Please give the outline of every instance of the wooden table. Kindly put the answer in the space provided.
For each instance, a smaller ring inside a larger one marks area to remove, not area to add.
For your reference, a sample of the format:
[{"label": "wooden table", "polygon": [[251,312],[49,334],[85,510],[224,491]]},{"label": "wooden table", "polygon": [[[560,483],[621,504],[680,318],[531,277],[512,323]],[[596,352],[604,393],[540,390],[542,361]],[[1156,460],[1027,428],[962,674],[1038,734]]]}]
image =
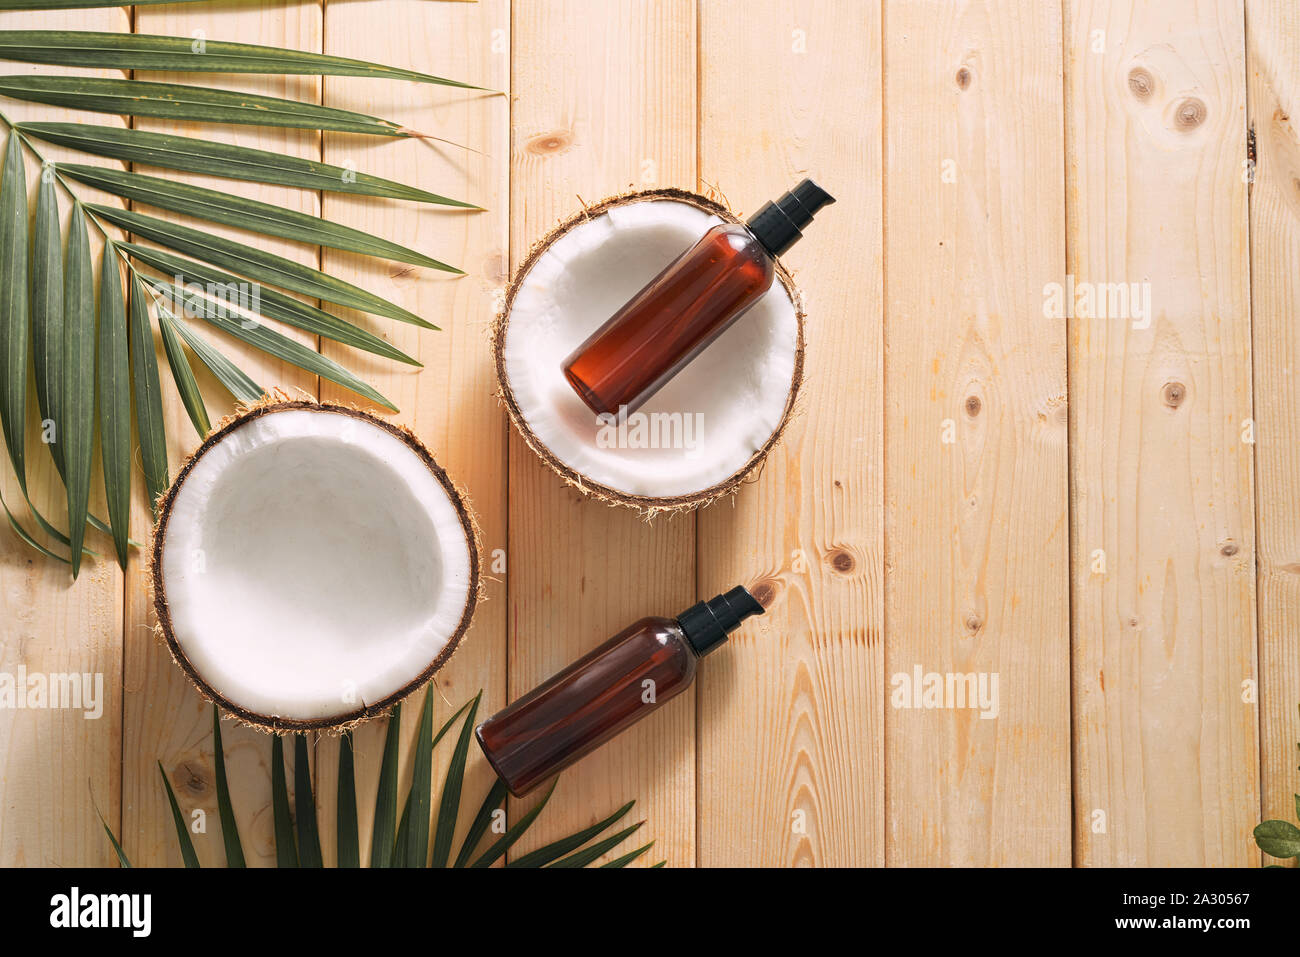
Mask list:
[{"label": "wooden table", "polygon": [[[1293,818],[1300,697],[1300,393],[1293,373],[1300,355],[1300,10],[1292,0],[987,0],[744,0],[328,0],[224,2],[0,16],[0,26],[104,29],[283,45],[407,66],[511,91],[509,98],[362,79],[215,77],[215,83],[372,112],[479,148],[484,156],[410,143],[227,127],[207,135],[321,159],[482,202],[489,212],[472,216],[261,186],[245,191],[397,239],[469,269],[459,280],[284,244],[267,244],[383,294],[443,326],[442,333],[375,325],[426,365],[420,372],[323,344],[391,398],[474,500],[492,576],[467,644],[435,681],[441,717],[481,688],[492,711],[640,614],[671,614],[736,582],[771,588],[777,605],[704,666],[698,688],[565,776],[525,850],[633,799],[654,855],[676,865],[1259,865],[1250,829],[1263,817]],[[788,259],[809,301],[809,372],[800,418],[758,479],[731,502],[653,524],[583,499],[543,467],[511,431],[495,396],[486,333],[512,262],[578,203],[644,184],[715,190],[746,214],[807,174],[839,197]],[[205,809],[211,827],[194,837],[205,863],[220,862],[209,712],[155,639],[142,566],[95,561],[77,582],[8,535],[0,535],[0,670],[103,672],[107,703],[98,721],[69,711],[0,711],[0,864],[111,864],[96,804],[138,864],[180,862],[155,762],[160,760],[186,810]],[[273,862],[267,737],[226,724],[224,733],[246,849],[257,863]],[[915,673],[997,677],[997,717],[973,708],[928,708],[906,688]],[[230,345],[262,383],[347,401],[349,395]],[[382,723],[357,733],[361,811],[372,803],[383,734]],[[198,441],[168,383],[166,409],[177,460]],[[332,794],[337,746],[322,739],[312,769],[322,795]],[[1134,295],[1098,317],[1078,294],[1120,295]],[[476,806],[490,775],[476,759],[465,798]],[[32,473],[36,488],[53,488],[45,460]],[[137,537],[148,525],[141,492],[134,503]],[[15,118],[55,112],[4,103]]]}]

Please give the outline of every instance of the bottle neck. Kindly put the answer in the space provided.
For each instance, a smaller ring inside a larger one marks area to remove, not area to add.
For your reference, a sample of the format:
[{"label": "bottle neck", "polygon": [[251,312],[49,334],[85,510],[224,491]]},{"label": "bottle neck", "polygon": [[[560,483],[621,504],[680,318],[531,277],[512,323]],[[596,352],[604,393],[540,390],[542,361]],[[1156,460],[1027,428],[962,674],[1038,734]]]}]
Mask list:
[{"label": "bottle neck", "polygon": [[681,628],[687,644],[697,657],[703,657],[726,641],[729,634],[734,631],[747,619],[755,615],[764,614],[765,609],[742,585],[709,600],[698,603],[677,616],[676,621]]},{"label": "bottle neck", "polygon": [[802,229],[808,225],[819,210],[834,201],[833,197],[810,179],[806,179],[774,201],[765,204],[745,223],[759,243],[775,258],[782,255],[802,237]]}]

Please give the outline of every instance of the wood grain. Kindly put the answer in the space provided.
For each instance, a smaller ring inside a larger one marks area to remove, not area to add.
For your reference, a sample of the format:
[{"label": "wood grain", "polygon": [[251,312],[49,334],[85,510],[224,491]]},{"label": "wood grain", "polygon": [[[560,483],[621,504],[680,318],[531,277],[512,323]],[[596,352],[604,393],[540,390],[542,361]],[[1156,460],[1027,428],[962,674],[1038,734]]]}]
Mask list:
[{"label": "wood grain", "polygon": [[[156,762],[161,761],[186,815],[202,810],[205,831],[192,835],[200,860],[211,866],[225,861],[216,803],[211,707],[203,702],[152,632],[154,619],[142,555],[128,568],[125,656],[125,724],[123,766],[123,842],[135,865],[180,864],[179,850]],[[319,2],[286,5],[194,4],[138,8],[134,28],[139,33],[258,43],[319,52],[322,46],[322,11]],[[245,855],[250,865],[274,863],[273,824],[270,805],[270,739],[264,733],[225,722],[223,730],[227,770]],[[195,135],[250,147],[320,159],[320,135],[315,132],[138,120],[137,128]],[[194,322],[194,330],[237,362],[260,385],[317,394],[316,378]],[[261,94],[320,102],[321,80],[315,77],[148,74],[151,81],[186,81]],[[167,172],[168,176],[313,213],[321,211],[318,192]],[[184,456],[200,442],[179,400],[160,351],[165,417],[174,477]],[[213,231],[314,266],[320,261],[318,249],[212,225]],[[205,372],[200,379],[213,423],[233,410],[233,399]],[[143,490],[137,487],[134,498],[133,525],[142,530],[151,522]],[[286,327],[276,329],[314,347],[315,338]],[[293,740],[286,739],[288,778],[292,791]],[[202,365],[191,359],[198,375]]]},{"label": "wood grain", "polygon": [[[329,105],[379,115],[476,150],[418,141],[380,141],[339,134],[327,137],[324,159],[487,207],[487,212],[472,213],[326,194],[325,217],[398,241],[469,272],[465,277],[326,250],[324,270],[380,294],[441,327],[437,332],[353,313],[348,318],[369,327],[423,363],[423,370],[398,364],[325,342],[325,353],[358,373],[402,409],[393,419],[413,428],[468,496],[481,527],[486,589],[470,630],[449,665],[433,681],[435,730],[480,690],[485,691],[478,720],[506,704],[506,614],[504,562],[506,543],[506,421],[496,396],[487,338],[495,303],[505,282],[509,247],[509,101],[507,96],[367,79],[330,78],[325,97]],[[325,52],[430,72],[502,91],[509,87],[509,0],[486,0],[473,4],[395,0],[384,5],[385,29],[373,30],[373,4],[340,2],[326,5]],[[377,720],[355,734],[356,777],[363,849],[368,847],[387,722]],[[327,861],[332,859],[338,744],[322,738],[318,764],[321,819],[328,822]],[[475,744],[463,794],[462,829],[466,828],[494,778]],[[420,692],[404,707],[401,793],[405,795],[410,773],[409,756],[424,695]],[[455,741],[454,733],[440,746],[433,768],[435,803]],[[353,402],[351,395],[324,383],[323,397]]]},{"label": "wood grain", "polygon": [[[886,862],[892,865],[1069,865],[1069,663],[1065,321],[1043,316],[1043,286],[1063,280],[1062,100],[1059,7],[1023,0],[1012,3],[885,3],[885,500],[886,672],[891,700],[886,713]],[[917,672],[987,681],[985,705],[956,699],[932,709],[908,684]]]},{"label": "wood grain", "polygon": [[[112,555],[111,539],[95,531],[88,532],[86,545],[101,555],[83,563],[79,579],[73,583],[67,566],[46,559],[12,534],[6,524],[0,532],[0,672],[15,676],[22,667],[28,675],[72,672],[103,676],[102,716],[90,720],[82,710],[0,710],[0,866],[105,866],[115,860],[95,810],[117,829],[121,819],[122,665],[123,575]],[[34,503],[53,524],[67,530],[66,493],[41,434],[34,389],[28,387],[27,481]],[[45,13],[41,26],[52,29],[128,30],[130,21],[121,9]],[[4,100],[0,107],[13,122],[37,119],[122,124],[119,118]],[[0,455],[0,493],[28,530],[37,528],[27,513],[6,452]],[[91,511],[106,516],[98,455],[92,473]],[[0,30],[29,27],[32,14],[0,12]],[[56,67],[10,64],[6,72],[21,74],[78,72]],[[27,183],[34,204],[41,169],[27,152]],[[62,148],[37,143],[43,157],[56,161],[75,156]],[[65,238],[70,208],[67,194],[58,192]],[[91,228],[91,241],[97,270],[103,238]],[[121,77],[120,71],[100,71],[97,75]]]},{"label": "wood grain", "polygon": [[[673,865],[1246,865],[1262,862],[1249,832],[1261,816],[1293,819],[1300,720],[1300,425],[1295,318],[1300,303],[1300,16],[1292,0],[908,0],[721,3],[717,0],[310,0],[0,14],[0,27],[102,29],[280,45],[390,63],[511,91],[510,97],[367,79],[191,75],[183,80],[329,103],[387,117],[474,148],[209,125],[184,131],[339,163],[483,204],[478,214],[215,180],[204,182],[360,226],[466,268],[465,279],[227,231],[374,290],[444,327],[440,333],[348,313],[423,361],[422,371],[328,344],[324,351],[380,388],[468,493],[481,523],[488,589],[465,645],[433,686],[439,722],[481,687],[484,717],[643,614],[671,614],[738,582],[769,592],[776,604],[701,668],[699,687],[568,772],[520,853],[590,823],[632,797],[653,855]],[[494,396],[487,330],[512,262],[580,203],[640,185],[716,189],[744,215],[808,174],[838,197],[788,256],[809,311],[807,375],[799,417],[754,484],[696,515],[646,522],[570,491],[510,432]],[[112,864],[96,804],[138,865],[181,863],[155,761],[161,759],[185,810],[207,815],[195,842],[205,865],[221,863],[209,711],[155,640],[140,555],[124,577],[108,559],[89,563],[79,582],[0,532],[0,672],[102,672],[106,697],[99,720],[71,711],[0,711],[0,864]],[[249,863],[273,863],[268,737],[224,724],[229,772]],[[997,675],[999,711],[891,707],[895,677],[922,672]],[[262,384],[319,394],[316,380],[198,326]],[[357,733],[358,805],[367,846],[384,722]],[[323,844],[332,862],[337,741],[323,738],[314,750]],[[63,493],[29,415],[30,483],[52,519],[64,517]],[[1117,282],[1139,298],[1106,316],[1052,312],[1051,292],[1116,294]],[[173,471],[198,443],[160,356]],[[473,747],[464,806],[475,805],[492,778]],[[132,521],[139,540],[151,521],[137,468]],[[65,118],[69,113],[5,100],[9,117]],[[231,399],[198,367],[215,421]],[[420,698],[404,714],[403,789]],[[20,496],[6,464],[0,486],[12,506]],[[435,800],[451,743],[434,760]],[[6,72],[49,73],[58,68],[14,64]]]},{"label": "wood grain", "polygon": [[[696,181],[696,9],[690,0],[612,4],[595,0],[516,0],[513,6],[511,244],[514,263],[552,226],[587,202],[639,185],[693,186]],[[695,599],[694,521],[690,516],[647,523],[628,510],[608,508],[566,487],[512,434],[509,453],[509,690],[513,700],[642,615],[675,615]],[[656,841],[653,857],[674,866],[690,865],[695,859],[695,757],[693,696],[683,695],[563,775],[550,805],[517,851],[521,853],[594,822],[635,797],[635,817],[647,821],[643,833]]]},{"label": "wood grain", "polygon": [[1149,315],[1076,316],[1070,328],[1075,807],[1075,859],[1086,866],[1249,865],[1260,860],[1250,835],[1259,811],[1256,706],[1243,692],[1256,673],[1252,445],[1242,441],[1244,424],[1252,417],[1246,160],[1245,69],[1242,4],[1230,0],[1133,4],[1066,0],[1068,271],[1080,282],[1149,283]]},{"label": "wood grain", "polygon": [[1295,820],[1295,793],[1300,790],[1297,743],[1300,739],[1300,509],[1300,389],[1293,371],[1300,367],[1300,337],[1295,326],[1300,310],[1300,70],[1300,8],[1286,0],[1246,0],[1247,99],[1249,128],[1254,132],[1256,160],[1250,194],[1251,317],[1253,334],[1258,552],[1258,658],[1260,690],[1262,818]]},{"label": "wood grain", "polygon": [[[805,292],[808,316],[807,376],[798,417],[758,478],[730,502],[720,502],[699,514],[699,594],[707,598],[740,582],[775,599],[767,615],[750,623],[701,667],[699,682],[698,862],[703,866],[877,865],[883,862],[883,607],[882,354],[881,39],[879,11],[871,5],[830,0],[797,6],[767,1],[748,4],[743,20],[724,4],[701,6],[700,178],[748,213],[810,175],[836,197],[784,259]],[[830,90],[845,106],[829,114],[814,107]]]}]

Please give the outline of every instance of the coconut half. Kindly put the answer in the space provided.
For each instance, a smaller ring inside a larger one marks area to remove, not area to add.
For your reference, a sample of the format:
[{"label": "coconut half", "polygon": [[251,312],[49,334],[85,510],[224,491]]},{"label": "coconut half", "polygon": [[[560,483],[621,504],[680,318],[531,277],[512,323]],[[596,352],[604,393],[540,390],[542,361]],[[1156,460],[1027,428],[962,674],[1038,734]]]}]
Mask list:
[{"label": "coconut half", "polygon": [[511,280],[494,329],[493,346],[500,393],[513,422],[529,447],[568,483],[599,499],[648,511],[690,509],[730,493],[759,467],[790,419],[802,380],[804,341],[802,301],[789,273],[778,262],[775,281],[765,295],[696,359],[639,408],[618,421],[599,420],[574,392],[561,371],[565,358],[640,289],[715,224],[740,221],[724,207],[706,197],[676,189],[658,189],[609,198],[562,222],[532,249]]},{"label": "coconut half", "polygon": [[296,402],[265,402],[237,416],[212,433],[188,461],[161,502],[153,546],[151,575],[159,628],[173,656],[204,695],[244,721],[271,730],[307,730],[346,725],[383,712],[430,678],[449,658],[468,627],[479,592],[478,549],[473,518],[456,488],[415,435],[373,416],[344,407]]}]

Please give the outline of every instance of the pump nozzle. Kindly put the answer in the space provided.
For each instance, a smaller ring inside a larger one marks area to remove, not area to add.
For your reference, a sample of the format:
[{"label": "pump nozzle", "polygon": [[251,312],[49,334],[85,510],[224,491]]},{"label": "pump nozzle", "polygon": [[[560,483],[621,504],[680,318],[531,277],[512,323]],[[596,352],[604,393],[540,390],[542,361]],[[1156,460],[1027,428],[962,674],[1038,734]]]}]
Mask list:
[{"label": "pump nozzle", "polygon": [[676,619],[696,654],[702,657],[719,645],[726,641],[728,634],[736,630],[749,617],[766,613],[763,607],[742,585],[736,587],[707,601],[698,603],[679,615]]},{"label": "pump nozzle", "polygon": [[781,256],[802,236],[801,231],[822,207],[835,202],[834,198],[810,179],[805,179],[774,202],[769,202],[762,207],[748,220],[746,225],[763,246],[774,256]]}]

